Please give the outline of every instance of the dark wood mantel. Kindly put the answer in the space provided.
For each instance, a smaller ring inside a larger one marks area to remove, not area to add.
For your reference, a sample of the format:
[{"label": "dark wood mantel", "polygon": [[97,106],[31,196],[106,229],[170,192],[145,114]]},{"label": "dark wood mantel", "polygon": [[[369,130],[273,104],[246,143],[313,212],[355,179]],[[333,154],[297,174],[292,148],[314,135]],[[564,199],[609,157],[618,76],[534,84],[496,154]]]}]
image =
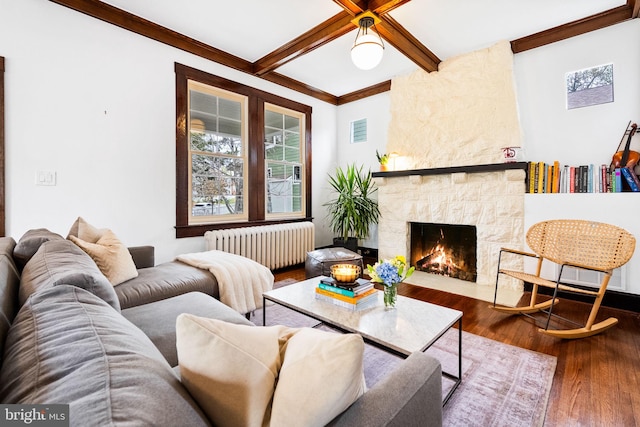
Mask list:
[{"label": "dark wood mantel", "polygon": [[475,165],[463,166],[458,166],[435,168],[421,169],[403,170],[380,172],[373,172],[371,177],[378,178],[385,178],[402,177],[416,175],[435,175],[459,173],[472,173],[493,172],[518,169],[527,171],[528,162],[514,162],[510,163],[502,163]]}]

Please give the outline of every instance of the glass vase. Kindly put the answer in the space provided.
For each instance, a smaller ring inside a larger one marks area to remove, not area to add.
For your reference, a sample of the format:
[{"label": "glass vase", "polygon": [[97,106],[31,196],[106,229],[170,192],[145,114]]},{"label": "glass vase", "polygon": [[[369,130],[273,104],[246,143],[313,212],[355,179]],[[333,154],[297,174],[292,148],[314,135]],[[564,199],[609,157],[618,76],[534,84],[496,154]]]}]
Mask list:
[{"label": "glass vase", "polygon": [[384,286],[384,301],[385,309],[390,310],[395,309],[397,297],[397,284],[393,284],[390,286]]}]

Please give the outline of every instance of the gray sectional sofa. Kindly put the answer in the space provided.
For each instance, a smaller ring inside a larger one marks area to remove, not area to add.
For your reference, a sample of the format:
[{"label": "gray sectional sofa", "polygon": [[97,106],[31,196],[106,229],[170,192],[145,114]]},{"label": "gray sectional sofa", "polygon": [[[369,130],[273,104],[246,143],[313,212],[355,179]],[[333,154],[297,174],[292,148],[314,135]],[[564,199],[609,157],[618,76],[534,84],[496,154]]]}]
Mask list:
[{"label": "gray sectional sofa", "polygon": [[[218,301],[217,282],[211,274],[175,261],[154,266],[153,247],[138,247],[129,249],[139,272],[137,277],[114,287],[107,281],[91,258],[71,242],[43,229],[28,232],[17,244],[12,237],[0,238],[0,404],[69,404],[71,426],[131,425],[136,426],[195,426],[212,424],[180,381],[175,341],[175,320],[180,313],[188,313],[239,324],[251,324],[246,318]],[[398,369],[367,392],[330,424],[337,426],[436,426],[442,423],[441,369],[438,361],[422,353],[416,353],[401,363]]]}]

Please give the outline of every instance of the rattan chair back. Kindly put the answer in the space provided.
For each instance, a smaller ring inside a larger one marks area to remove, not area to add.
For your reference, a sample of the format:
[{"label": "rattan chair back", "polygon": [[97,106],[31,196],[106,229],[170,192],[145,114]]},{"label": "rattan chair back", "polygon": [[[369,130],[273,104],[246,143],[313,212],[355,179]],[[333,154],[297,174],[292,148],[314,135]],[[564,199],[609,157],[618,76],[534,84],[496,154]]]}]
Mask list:
[{"label": "rattan chair back", "polygon": [[621,266],[628,262],[634,252],[636,239],[626,230],[613,225],[585,220],[573,220],[561,219],[540,222],[531,226],[526,235],[527,244],[537,255],[559,264],[571,264],[605,270],[612,270]]}]

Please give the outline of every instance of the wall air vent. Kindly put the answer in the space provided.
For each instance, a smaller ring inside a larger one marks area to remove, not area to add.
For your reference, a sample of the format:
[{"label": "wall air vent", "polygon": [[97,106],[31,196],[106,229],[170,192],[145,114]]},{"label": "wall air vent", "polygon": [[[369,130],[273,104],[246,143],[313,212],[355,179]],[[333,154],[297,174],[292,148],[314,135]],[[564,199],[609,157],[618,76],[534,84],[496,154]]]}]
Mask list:
[{"label": "wall air vent", "polygon": [[359,143],[367,141],[367,118],[353,121],[350,124],[350,141],[353,145],[353,143]]}]

